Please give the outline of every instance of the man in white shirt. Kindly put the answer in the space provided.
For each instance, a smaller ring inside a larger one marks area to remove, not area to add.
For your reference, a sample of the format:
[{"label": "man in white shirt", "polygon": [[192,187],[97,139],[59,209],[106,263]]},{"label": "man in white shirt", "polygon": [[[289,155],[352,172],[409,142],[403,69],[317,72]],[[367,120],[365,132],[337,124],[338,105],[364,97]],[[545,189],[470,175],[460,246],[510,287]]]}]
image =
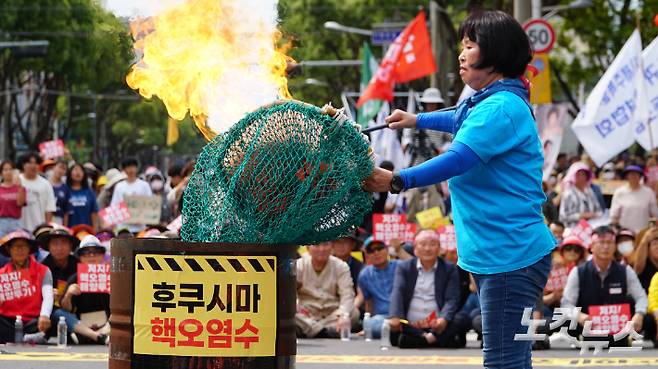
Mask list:
[{"label": "man in white shirt", "polygon": [[338,338],[341,325],[347,323],[343,320],[346,313],[353,325],[358,319],[358,310],[354,310],[354,293],[352,280],[349,267],[345,262],[331,255],[332,247],[330,242],[326,242],[308,247],[308,252],[296,261],[297,295],[297,311],[295,317],[298,335],[309,338]]},{"label": "man in white shirt", "polygon": [[37,225],[51,221],[56,208],[56,203],[53,188],[49,181],[38,175],[38,168],[43,159],[35,152],[28,152],[19,158],[18,163],[21,170],[20,180],[22,185],[26,190],[26,205],[22,208],[21,223],[22,227],[30,231],[34,230]]},{"label": "man in white shirt", "polygon": [[[152,191],[148,183],[138,178],[138,172],[139,162],[134,158],[126,158],[121,162],[121,167],[127,178],[123,181],[117,184],[114,190],[111,202],[111,205],[115,205],[125,200],[125,196],[152,196]],[[118,227],[127,227],[133,234],[141,231],[146,228],[144,224],[123,224]]]}]

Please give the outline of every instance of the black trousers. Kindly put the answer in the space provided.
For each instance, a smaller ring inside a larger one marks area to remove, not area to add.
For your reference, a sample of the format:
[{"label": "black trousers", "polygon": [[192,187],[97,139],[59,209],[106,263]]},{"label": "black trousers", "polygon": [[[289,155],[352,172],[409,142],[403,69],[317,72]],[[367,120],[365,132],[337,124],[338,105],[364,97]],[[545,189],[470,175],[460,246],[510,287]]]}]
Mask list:
[{"label": "black trousers", "polygon": [[[471,328],[471,323],[467,315],[462,313],[457,313],[451,322],[450,320],[442,333],[438,335],[435,335],[438,341],[431,346],[435,347],[452,348],[460,347],[464,347],[466,342],[465,337],[466,332]],[[391,345],[398,346],[401,335],[407,335],[419,337],[423,337],[424,333],[430,332],[430,329],[420,329],[406,325],[402,325],[402,332],[391,332]],[[416,347],[426,347],[429,345],[420,344]],[[422,340],[418,340],[419,344],[423,342]],[[408,349],[413,347],[407,346]]]},{"label": "black trousers", "polygon": [[[15,338],[15,318],[13,317],[0,316],[0,343],[14,342]],[[23,334],[29,334],[38,332],[38,318],[35,318],[26,323],[23,323]]]}]

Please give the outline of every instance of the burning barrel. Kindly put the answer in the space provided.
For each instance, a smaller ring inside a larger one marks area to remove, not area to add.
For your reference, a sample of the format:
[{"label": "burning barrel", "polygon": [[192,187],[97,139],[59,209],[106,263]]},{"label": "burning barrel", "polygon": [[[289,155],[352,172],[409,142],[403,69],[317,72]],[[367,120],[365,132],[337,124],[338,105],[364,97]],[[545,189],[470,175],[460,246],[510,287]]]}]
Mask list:
[{"label": "burning barrel", "polygon": [[278,245],[186,242],[168,239],[113,239],[111,246],[111,331],[109,369],[139,368],[144,369],[190,368],[279,369],[293,368],[296,349],[295,324],[296,282],[293,264],[296,252],[295,245]]}]

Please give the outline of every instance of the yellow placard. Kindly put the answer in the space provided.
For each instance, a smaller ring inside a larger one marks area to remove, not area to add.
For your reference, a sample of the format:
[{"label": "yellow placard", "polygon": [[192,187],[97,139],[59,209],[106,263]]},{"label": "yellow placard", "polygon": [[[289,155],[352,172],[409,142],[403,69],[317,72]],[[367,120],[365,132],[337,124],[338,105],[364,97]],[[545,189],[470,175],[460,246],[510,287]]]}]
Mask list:
[{"label": "yellow placard", "polygon": [[439,207],[435,207],[416,213],[415,217],[418,223],[422,229],[431,229],[435,230],[444,225],[449,225],[450,221],[448,218],[444,217]]},{"label": "yellow placard", "polygon": [[183,255],[139,254],[135,258],[134,307],[134,353],[141,354],[185,356],[241,357],[274,356],[276,339],[276,256]]},{"label": "yellow placard", "polygon": [[601,189],[603,195],[613,195],[616,190],[626,184],[626,181],[622,180],[602,180],[596,179],[592,181],[594,182],[593,183],[598,185],[602,188]]},{"label": "yellow placard", "polygon": [[552,94],[550,78],[550,67],[548,54],[544,53],[536,53],[530,63],[537,69],[538,74],[530,79],[531,84],[530,99],[531,104],[548,104],[552,103]]}]

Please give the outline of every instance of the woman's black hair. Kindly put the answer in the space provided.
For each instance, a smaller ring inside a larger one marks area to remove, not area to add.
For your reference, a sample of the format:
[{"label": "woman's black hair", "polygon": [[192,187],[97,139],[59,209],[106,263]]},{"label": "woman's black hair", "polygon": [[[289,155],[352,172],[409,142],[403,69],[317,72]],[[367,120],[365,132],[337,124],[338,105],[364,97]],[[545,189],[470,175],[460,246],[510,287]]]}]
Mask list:
[{"label": "woman's black hair", "polygon": [[508,78],[517,78],[523,75],[529,62],[532,58],[532,52],[529,40],[521,25],[510,15],[501,11],[479,11],[470,14],[461,24],[458,32],[460,41],[465,37],[478,44],[480,51],[480,59],[472,67],[479,69],[492,67],[494,71],[502,74]]},{"label": "woman's black hair", "polygon": [[83,165],[79,163],[76,162],[69,167],[66,174],[66,183],[69,188],[72,189],[73,182],[72,175],[72,171],[75,167],[79,167],[82,171],[83,175],[83,177],[80,183],[81,188],[84,189],[89,188],[89,184],[88,175]]}]

